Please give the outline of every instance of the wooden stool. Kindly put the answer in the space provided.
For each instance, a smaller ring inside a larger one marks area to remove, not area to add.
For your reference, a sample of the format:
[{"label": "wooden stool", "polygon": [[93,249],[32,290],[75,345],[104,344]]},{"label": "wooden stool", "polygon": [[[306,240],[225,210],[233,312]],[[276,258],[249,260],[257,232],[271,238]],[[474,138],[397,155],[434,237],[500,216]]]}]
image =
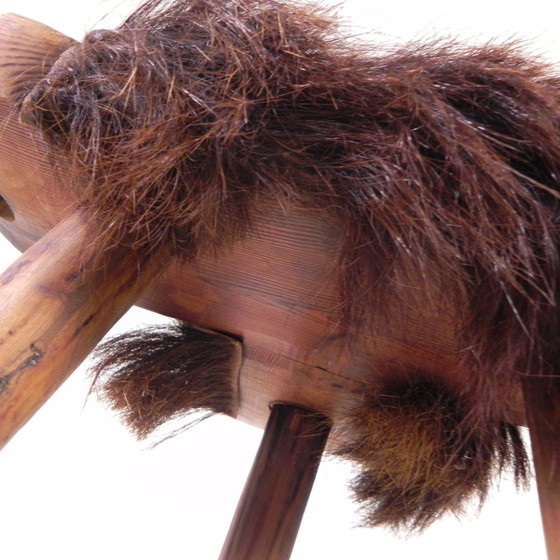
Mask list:
[{"label": "wooden stool", "polygon": [[[226,253],[188,264],[157,255],[140,262],[121,247],[107,252],[100,263],[88,240],[94,233],[67,180],[68,173],[61,164],[53,168],[48,149],[36,131],[19,122],[13,104],[14,92],[39,78],[73,41],[42,25],[11,14],[0,18],[0,231],[24,254],[0,277],[0,443],[5,444],[86,357],[122,314],[135,305],[243,340],[243,359],[235,380],[238,390],[236,419],[266,428],[263,442],[222,554],[222,560],[279,560],[289,556],[319,460],[329,433],[329,418],[335,422],[341,412],[356,403],[363,388],[374,382],[372,370],[382,377],[400,375],[399,363],[431,371],[448,383],[462,384],[452,318],[445,324],[425,309],[413,309],[376,337],[361,334],[349,353],[348,333],[340,331],[332,311],[336,306],[336,282],[331,262],[339,241],[321,216],[301,211],[279,209],[259,218],[253,233]],[[557,379],[525,379],[525,400],[511,401],[510,416],[513,422],[530,424],[539,492],[550,560],[560,560],[560,393]]]}]

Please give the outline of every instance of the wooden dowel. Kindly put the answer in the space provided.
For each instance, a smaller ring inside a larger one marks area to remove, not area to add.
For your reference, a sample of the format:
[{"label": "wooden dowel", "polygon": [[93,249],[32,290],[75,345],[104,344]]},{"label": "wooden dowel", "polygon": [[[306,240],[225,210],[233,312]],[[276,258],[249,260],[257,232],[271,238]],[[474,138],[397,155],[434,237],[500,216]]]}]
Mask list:
[{"label": "wooden dowel", "polygon": [[265,433],[220,556],[220,560],[288,560],[292,551],[330,429],[329,421],[322,416],[293,405],[275,404],[272,409]]},{"label": "wooden dowel", "polygon": [[93,246],[85,218],[78,212],[67,218],[31,247],[9,268],[0,276],[0,449],[4,446],[10,439],[48,399],[67,377],[84,359],[109,329],[135,302],[162,267],[155,259],[143,264],[125,248],[115,249],[103,258],[102,266]]},{"label": "wooden dowel", "polygon": [[523,378],[523,388],[528,424],[530,432],[539,499],[548,558],[550,560],[560,560],[560,377],[541,377],[535,376]]}]

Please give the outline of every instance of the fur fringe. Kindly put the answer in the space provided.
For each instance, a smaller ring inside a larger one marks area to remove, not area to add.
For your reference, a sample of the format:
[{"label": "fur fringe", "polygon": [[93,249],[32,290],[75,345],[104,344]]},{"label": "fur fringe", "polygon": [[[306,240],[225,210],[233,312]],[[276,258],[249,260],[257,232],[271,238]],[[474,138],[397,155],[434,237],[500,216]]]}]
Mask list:
[{"label": "fur fringe", "polygon": [[[94,379],[93,389],[105,403],[118,412],[126,426],[140,439],[146,438],[163,425],[174,420],[187,418],[195,412],[220,413],[235,416],[237,397],[237,374],[241,361],[241,344],[220,334],[202,330],[183,323],[148,328],[123,334],[108,340],[96,348],[93,355],[95,361],[91,370]],[[183,428],[173,431],[170,438],[189,426],[188,422]]]}]

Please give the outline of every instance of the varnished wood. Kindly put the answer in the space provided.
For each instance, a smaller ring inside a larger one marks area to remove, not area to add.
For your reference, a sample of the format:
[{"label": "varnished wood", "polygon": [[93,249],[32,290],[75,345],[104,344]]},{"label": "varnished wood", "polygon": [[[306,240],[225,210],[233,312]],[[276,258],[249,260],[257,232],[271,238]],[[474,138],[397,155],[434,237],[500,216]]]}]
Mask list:
[{"label": "varnished wood", "polygon": [[120,249],[105,257],[101,264],[88,241],[90,231],[82,214],[75,213],[54,228],[20,257],[0,278],[0,448],[3,447],[85,358],[102,337],[136,300],[159,269],[154,263],[145,264],[140,270],[138,260]]},{"label": "varnished wood", "polygon": [[243,493],[219,560],[288,560],[292,550],[330,429],[326,418],[295,406],[284,404],[275,404],[272,409],[263,439]]},{"label": "varnished wood", "polygon": [[560,560],[560,377],[536,377],[526,377],[523,381],[523,388],[532,445],[535,471],[547,550],[548,560]]},{"label": "varnished wood", "polygon": [[6,99],[13,100],[18,94],[43,77],[52,65],[64,51],[76,43],[74,40],[38,22],[15,14],[5,14],[0,17],[0,97]]}]

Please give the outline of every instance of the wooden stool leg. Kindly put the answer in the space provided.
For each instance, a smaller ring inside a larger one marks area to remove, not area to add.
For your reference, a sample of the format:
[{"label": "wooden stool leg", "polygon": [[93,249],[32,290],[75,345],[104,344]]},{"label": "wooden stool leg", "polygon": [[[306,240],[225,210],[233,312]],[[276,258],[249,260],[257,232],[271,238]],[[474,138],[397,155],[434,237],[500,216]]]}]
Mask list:
[{"label": "wooden stool leg", "polygon": [[322,416],[292,405],[276,404],[272,409],[262,442],[241,498],[219,560],[288,560],[292,550],[330,429],[329,421]]},{"label": "wooden stool leg", "polygon": [[68,217],[25,252],[13,265],[0,276],[0,449],[4,446],[9,440],[47,400],[69,375],[84,359],[109,329],[136,301],[154,278],[164,267],[155,258],[142,263],[125,248],[115,248],[105,254],[102,262],[97,254],[84,216],[78,213]]},{"label": "wooden stool leg", "polygon": [[548,556],[548,560],[560,560],[560,377],[524,377],[523,387],[527,417],[530,432],[541,512]]}]

